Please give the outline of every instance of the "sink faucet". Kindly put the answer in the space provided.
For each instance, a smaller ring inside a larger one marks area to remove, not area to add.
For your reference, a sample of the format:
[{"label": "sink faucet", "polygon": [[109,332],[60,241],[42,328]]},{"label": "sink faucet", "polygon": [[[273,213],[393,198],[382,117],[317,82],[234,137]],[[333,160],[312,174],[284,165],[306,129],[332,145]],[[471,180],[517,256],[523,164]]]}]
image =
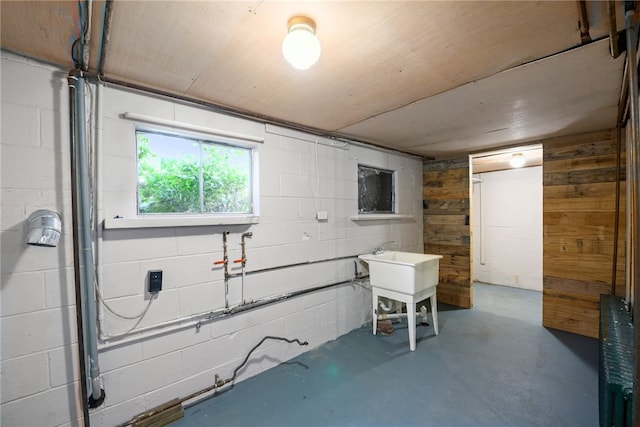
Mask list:
[{"label": "sink faucet", "polygon": [[381,243],[377,246],[374,249],[372,253],[375,255],[378,255],[384,252],[385,251],[384,246],[384,245],[393,243],[395,244],[398,242],[394,241],[387,241],[382,243]]}]

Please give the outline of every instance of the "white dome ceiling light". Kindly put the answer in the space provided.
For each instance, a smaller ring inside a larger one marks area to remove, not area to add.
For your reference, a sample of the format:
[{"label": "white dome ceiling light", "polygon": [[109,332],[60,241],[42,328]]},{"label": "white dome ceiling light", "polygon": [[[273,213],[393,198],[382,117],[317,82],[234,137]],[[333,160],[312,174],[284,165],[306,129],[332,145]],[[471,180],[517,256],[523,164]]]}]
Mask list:
[{"label": "white dome ceiling light", "polygon": [[305,70],[311,67],[318,61],[321,51],[321,47],[318,39],[316,36],[316,29],[315,22],[310,18],[302,16],[298,16],[291,18],[288,22],[288,33],[285,38],[282,45],[282,53],[286,60],[295,68],[301,70]]},{"label": "white dome ceiling light", "polygon": [[510,164],[513,168],[520,168],[524,166],[525,164],[525,159],[522,153],[514,153],[511,158],[509,162]]}]

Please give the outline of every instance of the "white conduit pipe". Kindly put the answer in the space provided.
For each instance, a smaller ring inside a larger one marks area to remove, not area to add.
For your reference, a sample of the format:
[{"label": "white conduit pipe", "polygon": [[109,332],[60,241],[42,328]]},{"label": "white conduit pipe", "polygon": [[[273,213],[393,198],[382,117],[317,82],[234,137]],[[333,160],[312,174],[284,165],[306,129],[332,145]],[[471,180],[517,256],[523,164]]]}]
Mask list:
[{"label": "white conduit pipe", "polygon": [[[96,285],[101,295],[103,295],[102,283],[103,271],[102,255],[103,251],[103,228],[99,226],[99,218],[103,218],[103,199],[102,194],[103,172],[103,157],[102,153],[103,139],[103,126],[102,121],[103,99],[103,85],[98,82],[96,85],[95,96],[95,128],[94,132],[95,138],[96,186],[92,193],[96,195],[95,218],[97,230],[96,255]],[[105,318],[104,309],[100,303],[97,304],[98,320],[98,326],[99,336],[101,336],[104,326]]]},{"label": "white conduit pipe", "polygon": [[483,194],[482,185],[483,181],[478,182],[479,200],[479,227],[479,233],[480,243],[479,247],[480,253],[480,265],[486,265],[486,253],[485,246],[486,248],[485,231],[485,223],[486,209],[485,204],[483,198]]},{"label": "white conduit pipe", "polygon": [[94,265],[89,212],[90,212],[88,176],[86,131],[85,96],[85,80],[80,70],[74,70],[70,73],[69,86],[74,88],[73,92],[75,111],[70,112],[74,117],[75,128],[74,133],[76,142],[75,147],[76,169],[74,175],[77,185],[77,194],[71,194],[77,201],[77,222],[79,241],[79,248],[82,267],[81,281],[84,292],[84,304],[83,308],[87,353],[91,391],[89,406],[93,408],[98,406],[104,401],[104,391],[101,387],[100,380],[100,370],[98,361],[95,290],[93,284],[93,271]]}]

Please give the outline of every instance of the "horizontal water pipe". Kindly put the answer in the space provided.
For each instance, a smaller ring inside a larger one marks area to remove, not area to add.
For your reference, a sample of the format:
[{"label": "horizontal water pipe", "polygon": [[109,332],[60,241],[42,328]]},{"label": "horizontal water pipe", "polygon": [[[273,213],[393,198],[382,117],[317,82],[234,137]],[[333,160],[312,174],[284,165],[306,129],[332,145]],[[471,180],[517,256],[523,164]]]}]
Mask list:
[{"label": "horizontal water pipe", "polygon": [[[405,318],[409,315],[406,313],[383,313],[385,314],[381,314],[377,315],[377,320],[386,320],[402,318]],[[423,313],[417,312],[416,311],[415,315],[424,318],[426,321],[426,317]]]},{"label": "horizontal water pipe", "polygon": [[243,304],[239,304],[229,308],[223,308],[196,315],[190,316],[140,328],[126,333],[105,337],[101,337],[102,344],[98,346],[98,350],[103,351],[113,347],[120,346],[155,336],[165,334],[195,326],[197,329],[204,323],[218,320],[274,303],[306,294],[346,284],[358,284],[362,287],[361,279],[368,277],[366,276],[358,279],[352,279],[314,287],[288,293],[263,298],[258,300]]},{"label": "horizontal water pipe", "polygon": [[[351,255],[349,256],[344,256],[318,260],[301,262],[278,266],[271,267],[255,270],[245,272],[245,275],[249,275],[263,273],[282,269],[315,264],[342,260],[353,259],[358,257],[360,255]],[[229,274],[229,278],[240,277],[242,276],[242,273],[233,273]]]},{"label": "horizontal water pipe", "polygon": [[[104,329],[102,323],[99,329],[99,341],[103,343],[122,339],[130,335],[138,334],[153,330],[160,328],[168,328],[174,326],[178,326],[166,331],[169,332],[197,324],[200,321],[213,313],[219,312],[223,313],[231,308],[226,306],[220,309],[183,317],[145,327],[135,329],[131,331],[119,334],[103,334]],[[245,272],[245,275],[262,273],[281,269],[327,262],[334,261],[357,258],[358,255],[352,255],[312,261],[308,261],[285,265],[266,268],[249,272]],[[224,275],[230,278],[237,277],[242,277],[242,273]],[[354,280],[369,277],[366,275],[361,275],[350,280]],[[214,264],[222,264],[223,260],[214,262]],[[182,323],[188,323],[184,325],[179,325]],[[245,305],[242,303],[236,306]],[[100,348],[104,348],[103,344]]]},{"label": "horizontal water pipe", "polygon": [[[408,313],[381,313],[376,316],[377,320],[384,320],[404,318],[408,317]],[[416,316],[422,318],[424,323],[427,323],[427,310],[425,306],[421,306],[420,311],[415,313]]]}]

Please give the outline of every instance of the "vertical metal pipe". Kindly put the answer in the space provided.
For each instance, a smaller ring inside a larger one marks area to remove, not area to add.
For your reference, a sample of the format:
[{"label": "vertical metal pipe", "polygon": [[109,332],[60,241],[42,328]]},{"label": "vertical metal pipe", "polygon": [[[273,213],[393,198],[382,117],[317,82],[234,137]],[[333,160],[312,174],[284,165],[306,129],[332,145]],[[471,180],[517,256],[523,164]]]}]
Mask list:
[{"label": "vertical metal pipe", "polygon": [[199,141],[199,205],[200,213],[205,213],[205,205],[204,200],[205,196],[204,189],[204,158],[205,154],[204,149],[204,143],[201,141]]},{"label": "vertical metal pipe", "polygon": [[632,270],[633,263],[632,262],[634,252],[633,247],[634,242],[631,241],[632,231],[632,220],[633,216],[632,207],[632,187],[633,185],[631,177],[630,154],[631,136],[630,129],[630,125],[627,125],[625,140],[626,157],[625,172],[626,176],[625,181],[626,185],[625,216],[625,245],[626,249],[625,260],[625,301],[629,302],[631,298]]},{"label": "vertical metal pipe", "polygon": [[610,46],[610,52],[612,57],[616,58],[620,55],[620,51],[618,47],[618,36],[616,18],[616,4],[615,0],[609,0],[608,3],[609,30]]},{"label": "vertical metal pipe", "polygon": [[[95,205],[94,224],[99,224],[99,219],[103,214],[103,207],[102,184],[103,180],[102,141],[102,131],[103,127],[102,122],[103,85],[98,82],[95,86],[95,126],[94,130],[95,140],[95,160],[96,164],[95,177],[95,187],[93,191],[95,195]],[[95,248],[96,282],[98,293],[102,293],[102,280],[103,275],[102,266],[103,231],[102,227],[97,227]],[[104,323],[105,319],[104,310],[101,304],[97,304],[98,328],[98,337],[99,339],[104,328]]]},{"label": "vertical metal pipe", "polygon": [[81,64],[83,70],[86,71],[89,69],[90,51],[92,23],[93,0],[85,0],[84,5],[86,9],[85,16],[86,21],[85,26],[85,30],[83,34],[81,34],[82,57]]},{"label": "vertical metal pipe", "polygon": [[640,217],[640,212],[637,208],[638,202],[638,163],[637,159],[638,153],[638,104],[637,59],[636,42],[637,36],[634,21],[634,10],[628,10],[625,15],[628,71],[629,115],[630,136],[627,141],[627,192],[628,198],[627,205],[629,209],[629,225],[628,230],[630,234],[627,236],[629,244],[631,262],[629,290],[627,294],[627,302],[633,304],[634,296],[631,291],[637,283],[638,260],[640,253],[637,249],[638,239],[638,221]]},{"label": "vertical metal pipe", "polygon": [[[74,275],[75,289],[76,321],[78,340],[78,354],[80,362],[80,384],[83,414],[83,422],[85,427],[89,427],[89,407],[88,398],[87,367],[84,362],[86,356],[84,343],[83,308],[84,293],[81,286],[80,269],[80,256],[77,220],[77,201],[75,197],[72,197],[73,237]],[[69,76],[68,82],[69,86],[69,105],[71,169],[71,188],[72,194],[77,194],[76,177],[76,147],[75,130],[76,126],[75,113],[75,91],[77,79],[75,77]]]},{"label": "vertical metal pipe", "polygon": [[227,231],[223,231],[222,235],[223,239],[223,249],[224,271],[224,278],[225,304],[225,308],[229,308],[229,280],[230,276],[228,263],[229,265],[227,242],[227,235],[231,232]]},{"label": "vertical metal pipe", "polygon": [[632,425],[640,425],[640,356],[640,331],[637,322],[640,317],[640,307],[638,303],[638,295],[640,291],[638,284],[638,270],[640,266],[640,253],[637,249],[640,226],[640,198],[638,182],[638,166],[640,162],[640,150],[638,150],[638,132],[639,128],[638,99],[637,30],[635,20],[635,2],[626,2],[625,7],[625,19],[627,39],[627,59],[629,66],[629,83],[631,138],[631,152],[627,152],[627,156],[631,157],[631,182],[627,182],[627,185],[633,184],[633,230],[630,239],[632,243],[633,253],[632,283],[633,287],[632,311],[634,326],[634,351],[636,355],[634,359],[632,418]]},{"label": "vertical metal pipe", "polygon": [[96,302],[93,275],[94,264],[90,222],[90,203],[85,111],[85,80],[80,70],[74,70],[71,74],[75,80],[74,102],[75,106],[73,113],[75,126],[74,133],[76,143],[75,148],[76,168],[75,175],[77,190],[72,196],[77,199],[77,225],[79,236],[78,242],[81,261],[81,276],[84,293],[84,314],[87,350],[89,363],[89,373],[91,389],[91,396],[89,402],[89,407],[98,407],[104,399],[104,394],[100,384],[100,372],[98,360],[96,320]]},{"label": "vertical metal pipe", "polygon": [[618,251],[619,237],[620,197],[620,189],[621,179],[620,175],[621,151],[621,139],[622,125],[619,121],[616,130],[616,181],[614,219],[614,233],[612,267],[611,294],[616,296]]},{"label": "vertical metal pipe", "polygon": [[591,42],[592,40],[589,33],[590,26],[589,25],[588,13],[586,4],[586,0],[578,0],[579,21],[579,25],[581,36],[581,40],[583,44]]},{"label": "vertical metal pipe", "polygon": [[100,46],[99,53],[99,58],[97,68],[97,75],[103,75],[104,66],[106,55],[106,48],[110,37],[110,33],[113,14],[113,0],[106,0],[104,6],[103,23]]}]

